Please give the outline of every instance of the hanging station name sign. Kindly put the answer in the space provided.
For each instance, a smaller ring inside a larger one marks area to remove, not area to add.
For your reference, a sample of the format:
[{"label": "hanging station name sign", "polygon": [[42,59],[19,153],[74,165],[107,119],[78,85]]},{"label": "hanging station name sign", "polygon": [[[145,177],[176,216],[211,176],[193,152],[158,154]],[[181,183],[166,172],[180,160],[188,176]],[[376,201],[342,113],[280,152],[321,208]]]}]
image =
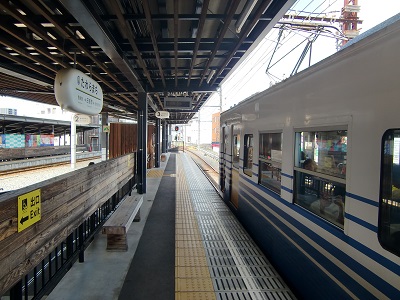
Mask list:
[{"label": "hanging station name sign", "polygon": [[54,87],[56,100],[61,108],[72,112],[90,115],[95,115],[100,113],[103,107],[103,93],[99,84],[90,77],[78,70],[70,68],[59,70],[56,75]]}]

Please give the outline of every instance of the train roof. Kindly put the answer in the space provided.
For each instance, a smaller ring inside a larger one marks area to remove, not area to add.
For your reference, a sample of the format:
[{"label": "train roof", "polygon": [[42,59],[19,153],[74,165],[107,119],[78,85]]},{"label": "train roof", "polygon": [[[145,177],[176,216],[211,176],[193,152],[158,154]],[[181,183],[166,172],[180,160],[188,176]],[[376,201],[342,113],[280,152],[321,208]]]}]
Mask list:
[{"label": "train roof", "polygon": [[263,96],[288,86],[291,83],[303,77],[311,74],[317,70],[328,68],[333,64],[340,61],[344,56],[357,55],[358,50],[366,46],[370,46],[372,42],[381,39],[393,30],[397,31],[397,35],[400,28],[400,13],[377,25],[354,39],[348,43],[337,52],[329,56],[315,64],[288,78],[263,91],[254,94],[241,101],[221,114],[221,119],[225,115],[243,107],[247,104],[258,100]]}]

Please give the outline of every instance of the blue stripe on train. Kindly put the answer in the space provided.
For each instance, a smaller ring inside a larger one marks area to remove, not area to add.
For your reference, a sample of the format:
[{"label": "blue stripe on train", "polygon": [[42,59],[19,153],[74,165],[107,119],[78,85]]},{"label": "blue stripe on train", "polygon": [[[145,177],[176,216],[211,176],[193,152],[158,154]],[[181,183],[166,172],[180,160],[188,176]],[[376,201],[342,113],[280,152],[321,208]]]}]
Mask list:
[{"label": "blue stripe on train", "polygon": [[[330,261],[325,258],[316,250],[314,254],[310,245],[304,245],[299,242],[301,238],[293,234],[290,229],[269,213],[258,204],[253,202],[250,204],[243,200],[241,195],[239,201],[239,210],[238,217],[246,229],[251,232],[253,238],[264,252],[269,260],[279,272],[283,278],[299,299],[350,299],[349,295],[338,286],[325,274],[315,265],[301,252],[293,245],[292,241],[282,237],[281,231],[287,235],[291,236],[292,240],[303,248],[307,252],[313,255],[314,259],[326,267],[334,267]],[[253,205],[270,219],[279,229],[277,229],[264,219],[254,210]],[[347,280],[352,280],[349,276]]]},{"label": "blue stripe on train", "polygon": [[[383,265],[390,270],[400,276],[400,266],[387,259],[381,255],[371,250],[360,243],[344,235],[342,231],[335,226],[326,221],[320,219],[310,212],[303,208],[288,202],[280,197],[279,195],[249,180],[244,177],[241,177],[250,183],[257,188],[267,193],[272,197],[279,201],[283,204],[292,209],[303,216],[329,232],[339,238],[346,242],[349,242],[349,240],[353,240],[355,244],[359,244],[355,248],[366,255]],[[360,225],[376,233],[377,231],[377,227],[373,225],[350,214],[346,214],[346,218],[355,222]],[[372,252],[376,254],[373,256],[366,254]],[[258,193],[258,198],[264,199]],[[343,240],[343,236],[347,237]],[[269,202],[265,204],[271,204]],[[365,251],[366,248],[369,251]]]},{"label": "blue stripe on train", "polygon": [[[301,229],[302,232],[320,245],[359,274],[363,274],[364,278],[378,289],[391,297],[399,295],[399,291],[374,274],[337,248],[319,236],[289,215],[266,200],[260,195],[246,186],[242,185],[246,193],[251,194],[270,209],[279,213],[284,219],[297,228]],[[275,193],[269,192],[267,193],[287,206],[310,220],[319,226],[325,229],[363,253],[397,274],[400,274],[400,267],[392,262],[354,240],[344,235],[342,231],[329,223],[322,220],[311,213],[298,206],[283,200]],[[280,221],[273,216],[270,212],[252,199],[246,197],[252,205],[256,207],[266,216],[271,219],[277,224],[281,224],[282,228],[288,236],[293,239],[304,249],[314,257],[319,257],[318,261],[331,273],[340,275],[341,281],[349,283],[356,291],[363,290],[362,295],[364,296],[369,293],[357,283],[318,251],[309,245],[309,243],[301,238]],[[242,201],[239,206],[239,213],[240,218],[247,219],[246,223],[250,224],[260,221],[261,217],[257,213],[249,211],[249,214],[256,214],[250,217],[244,212],[243,204],[246,203]],[[298,278],[293,284],[298,285],[297,281],[302,279]],[[264,190],[261,186],[255,185],[260,189]],[[241,192],[240,197],[246,196]],[[282,254],[277,253],[276,256],[282,256]],[[318,274],[323,272],[318,269]],[[258,236],[263,232],[257,232]],[[304,255],[297,251],[300,256]],[[252,184],[253,182],[246,180]],[[283,260],[283,257],[278,258]]]}]

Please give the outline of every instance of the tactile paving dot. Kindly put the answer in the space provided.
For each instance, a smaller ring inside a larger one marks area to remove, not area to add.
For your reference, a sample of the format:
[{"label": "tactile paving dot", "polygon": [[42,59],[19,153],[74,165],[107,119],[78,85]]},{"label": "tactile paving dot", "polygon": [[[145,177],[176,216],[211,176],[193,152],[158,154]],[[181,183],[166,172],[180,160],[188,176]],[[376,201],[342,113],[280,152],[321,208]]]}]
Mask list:
[{"label": "tactile paving dot", "polygon": [[175,300],[216,300],[216,296],[214,292],[176,292],[175,295]]},{"label": "tactile paving dot", "polygon": [[203,278],[199,277],[201,278],[176,278],[175,282],[176,288],[175,290],[178,291],[206,292],[209,291],[213,292],[214,288],[211,281],[207,278]]},{"label": "tactile paving dot", "polygon": [[198,277],[210,277],[210,275],[209,268],[207,267],[201,266],[203,267],[194,267],[190,266],[192,267],[176,267],[175,270],[176,273],[175,274],[176,277],[184,278],[193,277],[197,278]]}]

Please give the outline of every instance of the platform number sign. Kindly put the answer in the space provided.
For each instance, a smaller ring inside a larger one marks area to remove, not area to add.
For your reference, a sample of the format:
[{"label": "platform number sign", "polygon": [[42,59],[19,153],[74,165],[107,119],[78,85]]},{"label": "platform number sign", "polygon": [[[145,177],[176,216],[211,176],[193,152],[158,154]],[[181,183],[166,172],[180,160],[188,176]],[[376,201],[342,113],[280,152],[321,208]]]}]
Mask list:
[{"label": "platform number sign", "polygon": [[25,229],[37,222],[41,219],[41,191],[42,190],[38,189],[31,192],[22,195],[18,197],[18,233]]}]

